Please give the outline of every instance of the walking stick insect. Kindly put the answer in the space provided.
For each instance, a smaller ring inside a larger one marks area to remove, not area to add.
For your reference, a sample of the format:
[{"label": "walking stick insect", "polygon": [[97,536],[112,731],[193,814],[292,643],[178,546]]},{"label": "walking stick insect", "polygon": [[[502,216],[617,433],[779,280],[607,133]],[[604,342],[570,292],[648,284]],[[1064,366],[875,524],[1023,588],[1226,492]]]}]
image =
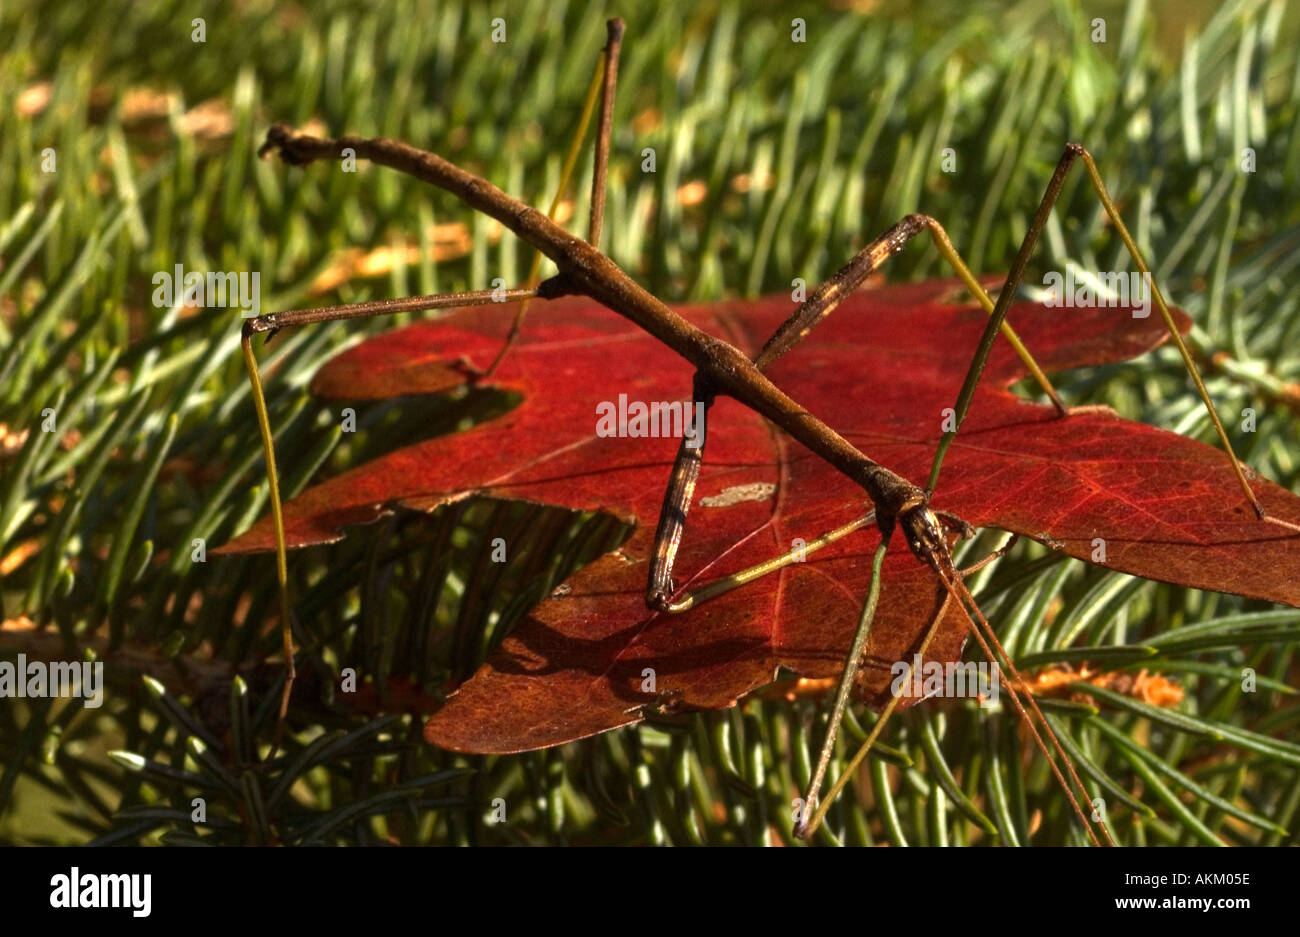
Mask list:
[{"label": "walking stick insect", "polygon": [[[975,279],[937,220],[913,213],[873,241],[794,310],[752,360],[736,348],[695,328],[642,288],[597,248],[603,217],[610,131],[623,23],[611,19],[604,55],[590,86],[584,117],[562,174],[558,206],[599,95],[600,104],[587,240],[572,236],[550,218],[434,154],[384,138],[317,138],[278,124],[270,128],[260,155],[276,153],[292,166],[353,155],[393,168],[446,190],[516,233],[540,252],[527,283],[520,289],[433,295],[268,314],[244,323],[242,341],[265,451],[276,540],[283,637],[287,669],[280,710],[283,721],[294,676],[291,612],[287,589],[286,547],[270,426],[251,343],[252,335],[301,324],[520,299],[524,302],[501,352],[481,377],[492,373],[518,337],[528,299],[584,294],[633,322],[686,359],[696,370],[692,396],[707,408],[719,393],[731,396],[771,421],[864,489],[872,510],[808,543],[804,555],[875,523],[883,538],[873,557],[870,584],[857,631],[841,676],[819,761],[811,779],[796,832],[805,839],[818,827],[828,806],[870,748],[900,700],[897,696],[886,706],[866,742],[820,807],[818,797],[879,597],[882,564],[896,526],[911,552],[937,575],[947,595],[918,647],[923,656],[953,600],[966,612],[968,627],[988,658],[1001,666],[1005,687],[1093,843],[1113,842],[1103,822],[1093,830],[1077,796],[1090,799],[1066,752],[1034,700],[1011,661],[973,599],[952,559],[950,538],[974,533],[960,518],[930,507],[943,459],[965,417],[997,333],[1005,334],[1064,419],[1071,413],[1004,318],[1071,167],[1080,160],[1108,216],[1142,274],[1151,274],[1106,190],[1092,157],[1080,144],[1067,145],[1041,199],[996,302]],[[870,459],[773,385],[763,371],[794,346],[889,257],[924,231],[990,316],[954,406],[954,424],[943,434],[924,489]],[[656,533],[645,601],[651,609],[671,615],[796,561],[793,552],[677,596],[671,574],[703,458],[706,427],[699,427],[697,449],[682,443],[666,491]],[[1160,291],[1152,284],[1152,295],[1206,406],[1243,491],[1260,519],[1300,532],[1296,526],[1267,516],[1251,489]],[[554,261],[559,273],[540,283],[534,283],[542,254]]]}]

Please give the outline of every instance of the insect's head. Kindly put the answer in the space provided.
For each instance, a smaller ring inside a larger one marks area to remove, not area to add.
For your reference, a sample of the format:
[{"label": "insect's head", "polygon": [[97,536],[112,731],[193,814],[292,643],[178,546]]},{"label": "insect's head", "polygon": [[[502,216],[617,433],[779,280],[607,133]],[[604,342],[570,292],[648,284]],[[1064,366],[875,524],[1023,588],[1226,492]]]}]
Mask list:
[{"label": "insect's head", "polygon": [[943,526],[934,512],[927,503],[923,502],[900,513],[898,520],[909,547],[917,558],[928,565],[935,566],[939,556],[948,554],[948,548]]},{"label": "insect's head", "polygon": [[944,577],[954,574],[954,570],[948,536],[951,531],[963,536],[970,536],[974,532],[970,525],[952,515],[932,510],[926,499],[901,511],[897,518],[909,547],[916,557]]}]

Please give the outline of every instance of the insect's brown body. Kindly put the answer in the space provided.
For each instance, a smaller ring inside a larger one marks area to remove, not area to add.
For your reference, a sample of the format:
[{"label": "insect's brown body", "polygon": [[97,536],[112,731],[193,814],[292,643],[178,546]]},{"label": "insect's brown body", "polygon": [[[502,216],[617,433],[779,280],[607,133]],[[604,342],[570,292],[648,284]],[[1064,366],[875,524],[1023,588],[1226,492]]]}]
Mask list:
[{"label": "insect's brown body", "polygon": [[[737,399],[763,414],[860,485],[872,500],[883,523],[925,503],[925,495],[919,488],[866,456],[781,391],[740,350],[690,324],[638,284],[593,245],[569,233],[536,209],[523,205],[497,187],[436,156],[400,142],[381,138],[348,137],[325,139],[296,134],[284,124],[271,127],[261,153],[276,152],[291,165],[302,165],[324,158],[335,158],[344,149],[354,150],[357,155],[407,173],[453,193],[470,206],[494,218],[555,261],[562,273],[537,287],[537,296],[548,299],[577,292],[588,295],[625,317],[686,358],[712,387]],[[244,329],[249,334],[283,327],[286,318],[273,315],[247,321]]]}]

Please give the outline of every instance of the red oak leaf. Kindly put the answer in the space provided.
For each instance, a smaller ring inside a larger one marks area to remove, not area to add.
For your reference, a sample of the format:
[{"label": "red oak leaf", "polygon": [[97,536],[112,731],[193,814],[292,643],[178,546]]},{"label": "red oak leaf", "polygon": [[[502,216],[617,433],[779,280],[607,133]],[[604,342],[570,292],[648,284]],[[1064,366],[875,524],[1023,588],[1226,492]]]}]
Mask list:
[{"label": "red oak leaf", "polygon": [[[878,534],[872,526],[789,567],[678,616],[648,612],[643,599],[654,530],[678,439],[604,437],[597,434],[598,405],[628,401],[682,401],[691,393],[691,366],[636,327],[591,301],[567,300],[536,306],[523,336],[490,383],[523,395],[518,408],[472,429],[404,448],[312,488],[285,506],[289,543],[300,545],[338,540],[344,526],[371,521],[399,505],[424,511],[474,493],[612,513],[636,527],[622,547],[586,566],[540,604],[425,725],[428,741],[464,752],[510,752],[554,745],[638,721],[646,706],[721,708],[772,679],[781,665],[810,678],[837,675],[859,614]],[[1007,390],[1026,373],[1007,343],[998,340],[962,431],[947,457],[933,504],[975,525],[1019,532],[1086,560],[1103,538],[1107,567],[1152,579],[1300,605],[1300,537],[1256,519],[1239,492],[1222,451],[1104,411],[1062,417]],[[768,372],[775,383],[869,456],[920,485],[987,316],[978,307],[946,301],[960,289],[950,281],[859,291]],[[721,398],[711,412],[705,461],[675,573],[678,588],[696,586],[786,551],[863,513],[871,505],[848,480],[739,403]],[[316,376],[313,392],[355,400],[440,391],[463,384],[462,356],[483,368],[497,353],[513,316],[496,306],[471,309],[377,337],[337,357]],[[1125,360],[1158,345],[1166,333],[1157,317],[1136,318],[1130,308],[1051,309],[1019,302],[1008,317],[1046,371]],[[887,696],[892,662],[909,659],[941,601],[936,579],[896,538],[884,568],[882,598],[866,652],[859,693],[879,705]],[[793,309],[787,298],[678,308],[692,322],[752,354]],[[950,610],[928,655],[938,660],[958,660],[966,632],[964,617]],[[1268,513],[1300,523],[1300,498],[1257,479],[1251,484]],[[265,519],[222,550],[244,553],[272,548],[271,527]]]}]

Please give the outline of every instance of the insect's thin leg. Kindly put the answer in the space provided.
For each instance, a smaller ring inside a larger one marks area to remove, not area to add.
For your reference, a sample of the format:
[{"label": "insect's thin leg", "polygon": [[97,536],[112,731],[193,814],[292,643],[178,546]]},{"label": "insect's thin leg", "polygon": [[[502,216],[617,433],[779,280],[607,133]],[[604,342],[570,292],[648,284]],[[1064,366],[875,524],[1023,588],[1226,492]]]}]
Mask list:
[{"label": "insect's thin leg", "polygon": [[667,487],[656,530],[648,580],[646,602],[648,607],[661,612],[677,614],[786,566],[872,523],[876,515],[873,511],[820,536],[798,551],[793,550],[690,591],[674,601],[671,597],[674,591],[672,572],[685,527],[686,519],[702,463],[707,434],[707,413],[715,398],[705,378],[697,373],[693,383],[693,400],[702,403],[702,423],[696,429],[693,439],[683,439]]},{"label": "insect's thin leg", "polygon": [[1188,348],[1172,317],[1165,300],[1151,272],[1113,202],[1091,155],[1084,147],[1078,145],[1078,156],[1082,159],[1093,188],[1135,263],[1150,285],[1152,296],[1171,336],[1206,408],[1244,494],[1260,519],[1300,533],[1300,526],[1268,515],[1254,493],[1236,456],[1224,426],[1210,397]]},{"label": "insect's thin leg", "polygon": [[[597,92],[600,91],[601,107],[596,142],[588,242],[598,248],[605,204],[609,142],[620,49],[625,26],[623,19],[614,18],[607,22],[607,44],[590,84],[578,128],[571,143],[548,215],[553,221],[568,187],[595,107]],[[526,300],[518,309],[509,334],[503,347],[482,376],[487,377],[494,373],[519,337],[529,304]],[[526,282],[531,286],[536,285],[544,255],[539,249],[535,254]]]},{"label": "insect's thin leg", "polygon": [[887,532],[883,537],[873,556],[868,591],[853,640],[841,675],[818,761],[804,796],[804,814],[795,828],[798,836],[803,819],[816,803],[833,750],[838,728],[849,704],[854,682],[878,604],[882,581],[882,567],[887,552],[890,536]]},{"label": "insect's thin leg", "polygon": [[270,758],[279,750],[292,688],[296,678],[291,611],[287,579],[287,545],[271,427],[256,357],[252,347],[252,336],[261,332],[273,334],[283,327],[444,307],[476,305],[535,295],[534,288],[508,291],[487,290],[462,293],[442,294],[280,312],[245,320],[241,334],[241,349],[249,378],[265,457],[276,547],[276,566],[286,675]]},{"label": "insect's thin leg", "polygon": [[806,556],[856,531],[872,525],[876,518],[875,512],[871,511],[848,523],[823,534],[801,548],[784,553],[746,569],[692,590],[660,609],[673,614],[681,613],[786,566],[803,561]]},{"label": "insect's thin leg", "polygon": [[646,603],[649,608],[664,612],[673,611],[670,598],[674,590],[672,573],[702,463],[707,436],[708,413],[716,397],[706,378],[697,371],[693,381],[692,399],[700,404],[701,424],[695,428],[694,439],[682,438],[666,490],[657,525],[648,577]]},{"label": "insect's thin leg", "polygon": [[[927,497],[934,491],[945,455],[965,419],[994,341],[1020,283],[1039,236],[1046,225],[1052,208],[1059,195],[1070,168],[1077,158],[1084,155],[1086,164],[1092,164],[1083,147],[1077,144],[1068,144],[1047,186],[1009,272],[965,377],[956,403],[954,427],[943,434],[933,460],[926,486]],[[1057,767],[1042,745],[1041,739],[1013,690],[1012,697],[1031,728],[1076,811],[1083,818],[1072,791],[1064,782]],[[1054,729],[1043,719],[1043,724],[1055,747],[1065,762],[1072,778],[1077,779],[1073,766],[1056,737]],[[1258,505],[1244,480],[1235,458],[1230,454],[1234,467],[1241,478],[1253,504]],[[1030,706],[1041,719],[1041,714],[1031,695]],[[1121,228],[1123,222],[1118,219],[1118,212],[1114,212],[1111,219]],[[1114,210],[1107,197],[1102,198],[1109,212]],[[956,578],[944,575],[943,579],[951,585]],[[1174,333],[1172,317],[1167,317],[1166,322]],[[996,635],[989,629],[993,642],[997,643]],[[981,619],[982,617],[972,599],[972,605]],[[1007,657],[1009,669],[1015,670]],[[1164,310],[1162,298],[1158,304]]]},{"label": "insect's thin leg", "polygon": [[[870,751],[902,697],[894,695],[884,708],[868,736],[834,786],[824,804],[807,823],[796,826],[795,835],[807,839],[819,826],[825,814],[857,767]],[[944,601],[927,630],[917,652],[920,656],[924,656],[937,633],[938,628],[957,593],[954,589],[945,589]],[[833,742],[833,727],[838,723],[833,721],[828,726],[828,732],[817,774],[805,800],[805,804],[811,804],[819,788],[825,769],[823,762],[829,761],[829,747]],[[960,575],[965,575],[979,569],[1002,556],[1018,541],[1018,535],[1013,533],[1005,544]],[[907,685],[911,680],[913,666],[911,661],[907,661],[902,684]],[[854,672],[860,663],[860,648],[856,654],[851,654],[850,660],[855,661]]]},{"label": "insect's thin leg", "polygon": [[[795,825],[794,835],[805,840],[809,839],[821,824],[830,806],[834,802],[871,749],[903,697],[899,694],[892,696],[881,712],[866,739],[837,779],[824,800],[818,799],[817,806],[808,820]],[[955,595],[951,590],[946,590],[943,602],[932,620],[915,654],[923,658],[936,635]],[[902,679],[905,685],[911,681],[913,663],[909,659]],[[805,799],[805,804],[810,804],[816,797],[816,789],[810,785],[810,792]],[[828,725],[828,740],[834,726]]]},{"label": "insect's thin leg", "polygon": [[280,608],[283,651],[286,664],[286,676],[281,698],[275,735],[268,761],[279,750],[291,692],[296,676],[292,630],[292,622],[287,580],[287,551],[274,451],[274,446],[265,399],[255,356],[252,349],[250,332],[246,323],[241,339],[241,348],[249,377],[265,456],[269,491],[275,527],[277,584]]},{"label": "insect's thin leg", "polygon": [[244,329],[246,334],[265,332],[273,333],[283,328],[322,322],[371,317],[402,312],[419,311],[440,308],[462,307],[528,299],[538,294],[535,288],[518,288],[510,290],[485,290],[415,296],[322,307],[317,307],[271,313],[245,320]]},{"label": "insect's thin leg", "polygon": [[607,22],[608,43],[604,51],[600,118],[598,122],[590,205],[588,242],[598,248],[603,222],[606,198],[606,183],[613,110],[622,37],[625,29],[624,21],[618,17]]},{"label": "insect's thin leg", "polygon": [[1269,516],[1257,499],[1232,448],[1231,443],[1162,295],[1150,275],[1150,271],[1108,193],[1091,156],[1081,144],[1071,143],[1066,146],[1023,240],[982,336],[958,397],[953,428],[943,433],[926,486],[927,494],[934,491],[943,460],[968,411],[992,345],[1022,279],[1030,258],[1071,167],[1077,159],[1082,159],[1094,189],[1139,269],[1148,278],[1156,304],[1210,415],[1240,487],[1259,518],[1285,528],[1300,531],[1300,526]]},{"label": "insect's thin leg", "polygon": [[[851,294],[890,256],[902,250],[908,241],[924,231],[928,231],[936,247],[968,289],[991,316],[995,312],[995,303],[963,260],[940,223],[928,215],[916,213],[904,218],[861,250],[857,255],[825,282],[783,322],[754,359],[755,365],[761,370],[792,348]],[[1026,367],[1062,415],[1066,415],[1067,409],[1044,372],[1007,321],[1004,315],[997,327],[1011,344]]]},{"label": "insect's thin leg", "polygon": [[[917,653],[923,657],[936,634],[952,598],[964,598],[976,611],[977,616],[1004,657],[1013,679],[1002,679],[1015,706],[1025,722],[1094,845],[1100,844],[1068,783],[1048,751],[1033,721],[1020,700],[1014,685],[1021,680],[968,591],[957,577],[943,578],[948,595],[940,612],[932,622]],[[817,809],[808,823],[796,829],[796,835],[806,839],[818,828],[829,808],[870,750],[901,699],[901,695],[894,695],[885,707],[868,737],[832,787],[826,799]],[[1061,749],[1060,744],[1032,698],[1028,693],[1030,705],[1048,729],[1049,736],[1065,762],[1069,774],[1086,797],[1087,793],[1068,758]],[[974,619],[967,613],[968,627],[991,662],[998,662]],[[1104,823],[1098,823],[1109,845],[1115,845]],[[909,660],[903,678],[905,683],[910,680],[913,667]]]},{"label": "insect's thin leg", "polygon": [[1020,283],[1038,238],[1046,224],[1052,207],[1058,197],[1069,169],[1082,147],[1070,143],[1058,163],[1017,253],[989,320],[982,335],[958,395],[953,428],[944,432],[934,457],[926,487],[927,493],[933,493],[945,455],[965,419],[994,341]]}]

